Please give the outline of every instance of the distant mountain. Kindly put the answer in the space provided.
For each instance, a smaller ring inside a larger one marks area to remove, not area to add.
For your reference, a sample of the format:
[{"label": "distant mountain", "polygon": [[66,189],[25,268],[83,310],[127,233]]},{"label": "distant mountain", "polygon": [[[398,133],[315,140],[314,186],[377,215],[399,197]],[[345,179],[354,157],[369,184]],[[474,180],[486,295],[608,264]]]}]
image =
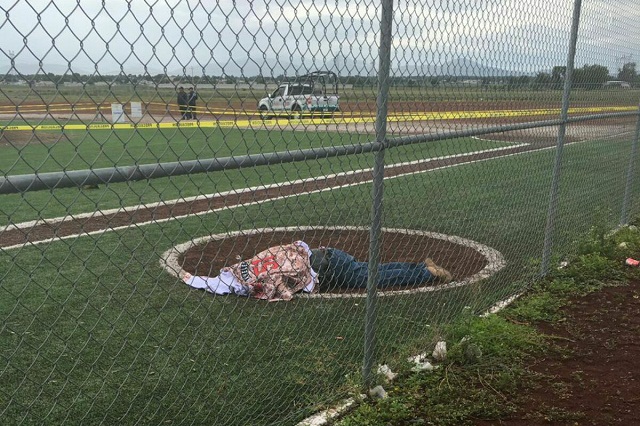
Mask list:
[{"label": "distant mountain", "polygon": [[[234,64],[227,65],[223,68],[213,63],[205,67],[204,74],[217,76],[221,75],[253,77],[257,75],[272,76],[285,75],[292,76],[320,69],[329,69],[336,70],[341,75],[366,75],[373,76],[377,74],[377,63],[373,62],[365,64],[361,61],[352,62],[347,58],[343,60],[339,67],[331,61],[327,64],[309,63],[295,63],[274,58],[267,58],[263,64],[248,63],[241,66]],[[532,74],[497,67],[484,65],[472,60],[464,58],[460,58],[440,64],[426,61],[422,63],[392,68],[391,75],[399,77],[442,76],[494,77],[523,76]],[[72,66],[71,70],[64,64],[43,62],[41,66],[37,60],[16,62],[14,70],[5,57],[0,63],[0,76],[8,73],[15,74],[19,73],[24,75],[52,73],[58,75],[68,74],[72,72],[90,76],[96,72],[94,68]],[[172,64],[167,69],[167,74],[174,76],[201,76],[203,72],[202,66],[194,65],[181,66],[177,64]],[[145,71],[144,66],[136,65],[125,69],[126,74],[145,75],[165,74],[161,66],[149,67]],[[99,67],[101,75],[117,75],[121,72],[117,65],[100,63]]]},{"label": "distant mountain", "polygon": [[396,76],[458,76],[481,77],[509,77],[530,75],[531,74],[519,71],[507,70],[499,67],[487,66],[466,58],[459,58],[452,61],[448,61],[443,64],[432,63],[418,64],[411,66],[400,67],[391,72]]},{"label": "distant mountain", "polygon": [[[46,74],[51,73],[57,75],[76,73],[83,75],[92,75],[96,72],[94,67],[79,66],[72,64],[70,70],[68,65],[64,65],[57,63],[44,62],[40,64],[37,59],[30,61],[16,61],[14,69],[5,57],[4,60],[0,60],[0,76],[8,73],[15,74],[29,75],[38,74]],[[99,73],[102,75],[117,75],[121,72],[119,68],[111,66],[107,70],[104,65],[99,64]],[[145,74],[144,66],[137,66],[124,69],[127,74]],[[151,75],[162,74],[165,72],[160,68],[148,68],[147,73]]]},{"label": "distant mountain", "polygon": [[27,62],[17,61],[14,68],[12,68],[10,63],[3,61],[0,65],[0,73],[3,75],[8,73],[15,74],[31,75],[32,74],[46,74],[51,73],[57,75],[69,74],[73,72],[84,74],[90,73],[86,69],[74,67],[72,71],[70,71],[67,65],[47,63],[42,63],[42,65],[35,61],[33,62]]}]

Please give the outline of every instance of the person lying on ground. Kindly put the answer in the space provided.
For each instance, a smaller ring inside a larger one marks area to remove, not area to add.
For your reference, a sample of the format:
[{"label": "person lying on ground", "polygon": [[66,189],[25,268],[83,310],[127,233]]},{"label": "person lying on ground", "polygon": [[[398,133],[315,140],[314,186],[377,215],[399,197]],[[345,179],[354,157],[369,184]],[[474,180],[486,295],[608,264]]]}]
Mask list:
[{"label": "person lying on ground", "polygon": [[[368,262],[357,261],[353,256],[339,249],[327,247],[312,250],[312,254],[310,259],[312,269],[317,271],[320,288],[324,290],[340,288],[345,289],[362,289],[367,288],[369,269]],[[424,262],[391,262],[378,264],[377,288],[420,286],[419,285],[436,281],[445,283],[453,280],[450,272],[436,264],[430,258],[426,258]]]},{"label": "person lying on ground", "polygon": [[[312,293],[334,289],[359,289],[366,288],[368,279],[368,263],[358,261],[351,255],[337,248],[323,247],[312,250],[302,240],[290,244],[271,247],[246,260],[242,260],[234,265],[222,268],[219,275],[215,277],[196,276],[186,273],[182,278],[187,285],[216,294],[233,294],[272,301],[291,300],[294,294],[299,292]],[[452,280],[452,274],[428,258],[423,262],[414,263],[406,262],[392,262],[380,264],[378,268],[378,288],[418,286],[425,283],[440,282],[446,283]]]}]

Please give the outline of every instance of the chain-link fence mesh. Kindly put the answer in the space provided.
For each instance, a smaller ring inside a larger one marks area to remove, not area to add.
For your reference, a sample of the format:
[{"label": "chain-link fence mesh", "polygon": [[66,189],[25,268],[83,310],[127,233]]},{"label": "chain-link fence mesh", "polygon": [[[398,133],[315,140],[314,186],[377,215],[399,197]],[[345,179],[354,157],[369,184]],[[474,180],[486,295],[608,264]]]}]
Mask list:
[{"label": "chain-link fence mesh", "polygon": [[[443,327],[468,309],[477,314],[518,293],[574,250],[576,240],[594,227],[610,229],[636,215],[639,78],[635,61],[640,51],[639,2],[567,1],[339,1],[217,2],[181,0],[97,1],[11,0],[0,4],[0,384],[0,416],[3,424],[293,424],[375,382],[378,363],[399,364],[408,356],[432,347]],[[310,256],[303,244],[252,258],[261,251],[296,241],[330,249]],[[423,263],[427,257],[453,274],[452,282],[438,269]],[[369,263],[351,263],[342,251]],[[337,258],[353,273],[342,275]]]}]

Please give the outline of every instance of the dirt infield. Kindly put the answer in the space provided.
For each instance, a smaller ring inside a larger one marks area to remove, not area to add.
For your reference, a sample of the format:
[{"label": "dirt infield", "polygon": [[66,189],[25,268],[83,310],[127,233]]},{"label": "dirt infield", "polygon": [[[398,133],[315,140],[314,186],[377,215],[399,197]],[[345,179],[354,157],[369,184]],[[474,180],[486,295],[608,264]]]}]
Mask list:
[{"label": "dirt infield", "polygon": [[[286,183],[243,191],[239,190],[224,194],[215,194],[209,197],[187,201],[181,200],[167,201],[151,206],[139,206],[107,212],[95,212],[91,214],[44,221],[25,225],[9,226],[4,229],[0,228],[0,247],[13,247],[24,244],[41,242],[50,239],[80,235],[159,220],[212,211],[244,204],[310,193],[343,186],[369,182],[372,180],[372,170]],[[514,142],[527,141],[528,145],[517,145],[498,150],[464,154],[415,163],[394,166],[390,165],[385,168],[385,178],[406,174],[425,172],[429,170],[536,150],[555,145],[557,128],[549,127],[486,135],[486,139],[496,139]],[[572,143],[582,140],[586,137],[601,137],[633,129],[633,120],[629,119],[624,123],[620,123],[613,125],[567,126],[567,143]]]},{"label": "dirt infield", "polygon": [[[524,100],[515,101],[493,100],[444,101],[409,101],[389,100],[388,111],[390,117],[407,114],[425,114],[459,112],[514,111],[521,112],[529,110],[535,111],[531,115],[494,117],[442,119],[437,117],[427,120],[418,120],[391,119],[388,124],[389,135],[402,135],[426,133],[435,133],[442,130],[451,131],[463,128],[505,125],[528,121],[553,120],[558,118],[559,102]],[[111,123],[111,104],[106,102],[98,104],[82,104],[80,109],[74,109],[72,104],[60,103],[49,108],[34,101],[0,105],[0,119],[5,120],[21,119],[38,123],[43,120],[52,120],[61,125],[80,124],[84,125]],[[261,116],[256,107],[257,99],[233,99],[202,102],[198,104],[198,119],[204,121],[228,121],[251,122],[250,126],[253,130],[268,129],[309,131],[317,128],[315,124],[296,124],[294,120],[290,123],[282,121],[260,124]],[[318,125],[317,130],[332,131],[346,130],[371,134],[375,134],[375,127],[372,121],[375,116],[375,102],[370,99],[353,99],[342,101],[341,112],[334,115],[338,124]],[[176,105],[170,103],[142,102],[143,118],[132,120],[137,124],[175,123],[181,121],[181,115]],[[339,122],[341,118],[348,120],[364,117],[366,122],[359,122],[343,124]],[[592,104],[574,103],[571,108],[593,107]],[[540,110],[547,110],[548,114],[540,114]],[[12,109],[3,109],[3,105]]]},{"label": "dirt infield", "polygon": [[561,310],[566,319],[553,325],[542,323],[537,325],[540,331],[550,336],[559,348],[540,359],[530,368],[540,376],[534,385],[527,388],[527,392],[514,402],[517,408],[515,413],[503,419],[489,421],[475,421],[476,425],[534,426],[541,425],[640,425],[640,382],[637,376],[640,366],[640,282],[632,281],[628,285],[608,287],[584,297],[575,297]]},{"label": "dirt infield", "polygon": [[[487,97],[455,101],[439,99],[435,101],[431,99],[407,101],[390,98],[387,103],[389,114],[421,111],[426,112],[505,110],[520,109],[559,109],[561,105],[561,96],[556,99],[530,100],[503,100],[493,99],[489,93]],[[111,115],[111,101],[97,103],[92,100],[84,102],[70,103],[67,99],[51,100],[49,105],[45,105],[41,100],[17,100],[13,103],[5,99],[0,102],[0,114],[18,113],[19,115],[30,114],[35,114],[55,116],[68,116],[76,113],[96,116],[102,114]],[[199,114],[215,115],[220,112],[225,115],[241,115],[258,117],[257,103],[262,95],[254,97],[248,96],[243,98],[235,97],[227,99],[199,99],[197,106]],[[175,98],[170,97],[162,102],[147,102],[135,97],[112,101],[127,104],[132,101],[141,102],[143,110],[154,116],[171,115],[179,118],[180,114]],[[342,112],[374,115],[376,108],[376,99],[373,93],[363,94],[361,98],[355,97],[341,99],[340,108]],[[594,106],[593,102],[574,102],[571,106],[575,108]],[[595,105],[605,107],[611,105],[610,101]]]},{"label": "dirt infield", "polygon": [[[365,230],[309,229],[297,231],[284,231],[235,236],[231,238],[211,241],[191,248],[178,258],[178,262],[183,269],[193,275],[216,276],[222,267],[236,263],[238,258],[247,259],[259,252],[275,245],[284,244],[299,240],[304,241],[312,247],[336,247],[346,251],[353,255],[359,260],[364,261],[368,260],[369,232]],[[487,265],[487,259],[473,248],[445,240],[397,232],[383,232],[380,255],[382,262],[398,261],[403,262],[422,262],[426,257],[430,257],[438,264],[451,271],[457,281],[479,272]],[[331,292],[343,292],[339,289],[332,289]],[[397,290],[392,287],[386,290]]]},{"label": "dirt infield", "polygon": [[[61,220],[54,220],[18,227],[9,227],[0,233],[0,247],[7,247],[29,243],[33,243],[51,238],[57,238],[78,235],[86,235],[87,233],[144,223],[151,221],[178,217],[272,199],[287,197],[360,183],[372,181],[372,170],[299,182],[278,184],[271,187],[259,188],[248,191],[236,191],[226,194],[215,194],[209,198],[190,201],[163,202],[152,207],[140,206],[134,208],[107,213],[99,212],[83,217],[68,217]],[[467,154],[420,163],[385,167],[385,178],[410,173],[415,173],[472,161],[494,158],[507,154],[530,151],[537,147],[522,145],[501,150]]]}]

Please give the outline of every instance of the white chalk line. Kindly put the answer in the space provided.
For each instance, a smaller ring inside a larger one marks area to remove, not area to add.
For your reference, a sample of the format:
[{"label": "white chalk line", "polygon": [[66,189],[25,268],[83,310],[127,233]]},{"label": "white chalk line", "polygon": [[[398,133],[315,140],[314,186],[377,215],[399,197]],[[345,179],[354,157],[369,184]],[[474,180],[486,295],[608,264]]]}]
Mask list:
[{"label": "white chalk line", "polygon": [[[290,198],[302,195],[308,195],[371,183],[371,178],[362,181],[346,184],[341,184],[331,187],[294,193],[251,202],[222,207],[200,212],[192,212],[161,219],[157,219],[98,230],[28,242],[2,247],[1,250],[9,250],[87,236],[99,235],[105,233],[172,221],[192,217],[202,216],[226,210],[257,205]],[[36,225],[61,223],[83,218],[99,217],[125,211],[138,211],[136,210],[170,205],[169,201],[150,204],[67,216],[51,219],[46,219],[5,226],[1,231],[28,228]],[[362,169],[354,171],[341,173],[324,177],[317,177],[300,180],[236,190],[227,191],[222,193],[187,198],[183,200],[201,200],[232,194],[232,195],[255,191],[259,189],[280,188],[286,185],[293,185],[297,183],[313,182],[329,178],[333,176],[345,176],[372,171],[374,169]],[[435,161],[459,156],[512,149],[515,147],[503,147],[489,150],[477,151],[465,154],[461,154],[396,164],[388,167],[398,167]],[[443,169],[464,164],[470,164],[476,161],[471,161],[436,168],[428,170],[407,172],[393,176],[385,177],[386,180]],[[528,144],[521,144],[522,147]]]},{"label": "white chalk line", "polygon": [[[1,250],[9,250],[29,246],[37,245],[81,237],[88,236],[98,235],[110,232],[129,229],[149,225],[162,223],[186,218],[203,216],[217,212],[238,208],[258,205],[286,199],[303,195],[308,195],[367,184],[371,182],[371,179],[358,182],[346,184],[342,184],[332,187],[308,191],[304,191],[256,201],[217,208],[200,212],[193,212],[161,219],[158,219],[99,230],[51,238],[8,246],[4,247],[0,247]],[[417,171],[409,172],[393,176],[385,177],[385,181],[397,178],[460,166],[488,160],[492,158],[449,165],[423,171]],[[496,158],[501,158],[517,154],[510,154],[500,157],[493,157]]]},{"label": "white chalk line", "polygon": [[[178,204],[224,197],[230,195],[235,195],[254,192],[260,190],[266,190],[274,188],[278,188],[354,175],[363,173],[372,172],[374,168],[367,168],[357,170],[295,180],[225,191],[221,192],[171,200],[105,210],[97,210],[92,212],[73,215],[68,215],[54,218],[23,222],[16,224],[10,224],[0,228],[0,232],[18,229],[29,228],[40,225],[47,225],[76,220],[97,217],[102,217],[114,214],[126,212],[134,212],[140,210],[144,210]],[[495,148],[490,149],[450,155],[406,162],[396,163],[386,166],[388,168],[396,168],[466,156],[512,149],[519,147],[529,145],[526,143],[519,143],[518,145]]]},{"label": "white chalk line", "polygon": [[[395,290],[380,290],[376,293],[380,296],[393,296],[437,291],[454,288],[470,284],[485,279],[502,269],[506,264],[503,255],[495,249],[466,238],[427,231],[396,228],[382,228],[382,232],[422,236],[447,241],[473,249],[482,255],[487,261],[487,265],[481,270],[475,274],[462,280],[440,285],[418,287],[409,289]],[[293,226],[289,227],[264,228],[235,231],[199,237],[173,247],[162,254],[160,261],[160,266],[173,276],[182,279],[188,272],[181,267],[178,261],[180,255],[194,247],[210,241],[218,241],[242,235],[250,235],[279,232],[290,232],[320,230],[358,231],[369,231],[370,227],[354,226]],[[339,298],[362,298],[367,297],[367,293],[316,293],[312,294],[301,294],[297,297],[326,299]]]},{"label": "white chalk line", "polygon": [[[168,205],[185,201],[205,200],[214,197],[220,197],[231,194],[235,195],[263,189],[280,188],[285,185],[291,185],[356,174],[370,172],[371,168],[354,171],[279,183],[227,191],[215,194],[202,195],[180,199],[115,209],[72,215],[49,219],[44,219],[9,225],[0,228],[0,232],[16,229],[30,228],[36,225],[57,223],[112,214],[122,212],[128,212]],[[90,236],[137,227],[210,214],[221,211],[257,205],[303,195],[307,195],[356,186],[370,183],[373,180],[369,179],[353,183],[337,185],[333,187],[301,192],[230,206],[226,206],[201,212],[196,212],[143,222],[59,237],[54,237],[42,240],[1,247],[2,250],[10,250],[27,246],[32,246],[86,236]],[[547,150],[556,149],[556,145],[488,158],[473,160],[444,166],[426,170],[414,171],[391,176],[385,176],[385,180],[432,172],[455,167]],[[386,167],[399,167],[482,153],[509,150],[531,144],[522,142],[516,145],[434,158],[394,164]],[[626,131],[604,137],[599,137],[598,140],[611,138],[632,132]],[[591,140],[584,140],[576,143],[585,143]]]}]

